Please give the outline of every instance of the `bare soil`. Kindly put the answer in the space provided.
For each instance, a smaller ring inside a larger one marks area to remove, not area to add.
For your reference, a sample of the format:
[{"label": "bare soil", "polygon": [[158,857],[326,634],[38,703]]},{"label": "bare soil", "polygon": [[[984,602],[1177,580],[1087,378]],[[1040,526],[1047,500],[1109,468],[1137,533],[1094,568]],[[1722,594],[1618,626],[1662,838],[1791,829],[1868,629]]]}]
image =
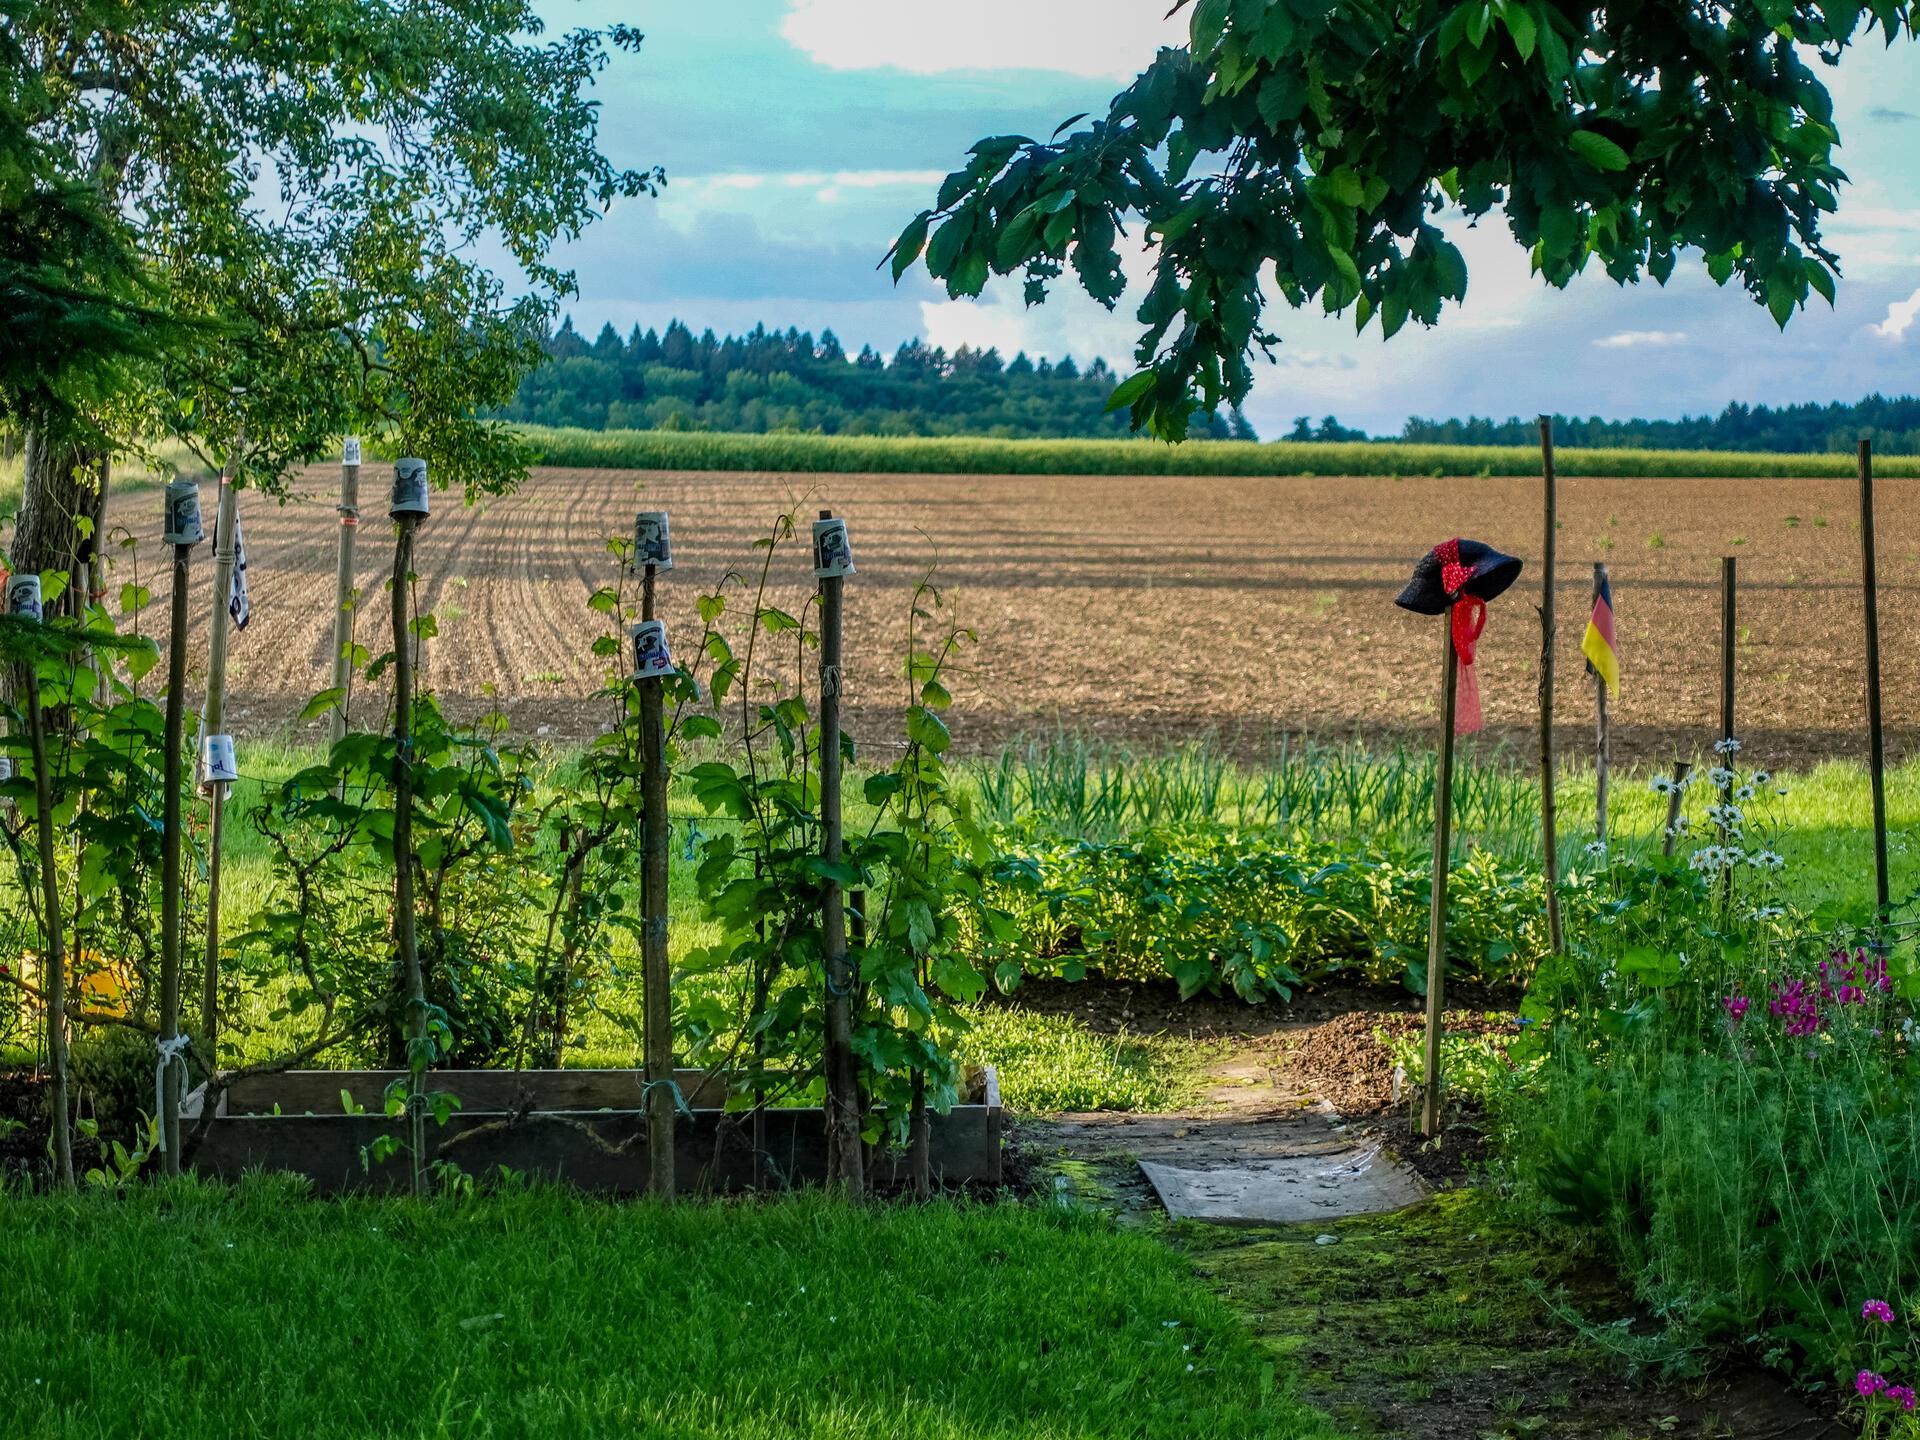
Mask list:
[{"label": "bare soil", "polygon": [[[1416,558],[1438,540],[1462,533],[1528,558],[1540,548],[1539,483],[1510,478],[1181,478],[711,475],[541,469],[518,495],[466,508],[443,496],[418,545],[419,603],[439,618],[423,676],[458,714],[500,707],[525,729],[582,738],[605,722],[592,643],[604,625],[585,600],[616,574],[605,544],[641,506],[671,510],[679,566],[662,584],[662,614],[683,647],[698,633],[694,597],[758,559],[752,546],[784,508],[848,516],[859,573],[848,589],[848,706],[852,730],[873,733],[901,701],[900,663],[913,587],[930,569],[977,637],[954,680],[956,742],[971,752],[1060,727],[1143,746],[1206,734],[1254,755],[1285,735],[1423,737],[1436,715],[1438,625],[1391,604]],[[1837,480],[1574,479],[1561,481],[1557,678],[1569,744],[1589,730],[1593,700],[1579,656],[1592,560],[1611,565],[1626,681],[1615,715],[1616,755],[1629,762],[1694,751],[1718,724],[1719,557],[1739,557],[1740,729],[1773,764],[1863,753],[1859,565],[1852,482]],[[308,498],[283,506],[250,497],[244,512],[256,620],[233,649],[229,711],[243,734],[281,729],[328,680],[338,472],[316,467],[300,483]],[[1488,745],[1531,735],[1539,646],[1536,571],[1494,605],[1482,649]],[[1881,624],[1895,636],[1920,624],[1920,480],[1880,485]],[[375,503],[359,533],[360,639],[380,653],[391,542]],[[1920,648],[1893,646],[1884,655],[1888,723],[1896,755],[1920,741]],[[798,612],[812,588],[802,542],[781,553],[774,601]],[[147,535],[154,496],[136,492],[114,502],[112,520]],[[164,571],[150,547],[140,578],[164,601]],[[383,485],[370,465],[362,489],[376,498]],[[193,584],[211,584],[203,549]],[[114,584],[135,577],[121,553]],[[204,665],[204,637],[193,640],[193,666]]]}]

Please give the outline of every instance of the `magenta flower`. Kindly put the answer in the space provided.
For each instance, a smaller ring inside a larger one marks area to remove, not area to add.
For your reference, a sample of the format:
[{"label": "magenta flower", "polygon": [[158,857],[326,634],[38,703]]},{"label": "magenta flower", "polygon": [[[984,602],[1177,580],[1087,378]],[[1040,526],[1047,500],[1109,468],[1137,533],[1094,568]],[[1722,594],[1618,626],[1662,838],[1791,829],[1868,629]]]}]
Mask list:
[{"label": "magenta flower", "polygon": [[1895,1318],[1894,1310],[1886,1301],[1877,1299],[1868,1299],[1862,1306],[1861,1315],[1862,1319],[1891,1325]]},{"label": "magenta flower", "polygon": [[1736,1026],[1743,1020],[1750,1007],[1750,1000],[1746,997],[1738,995],[1730,995],[1722,998],[1721,1004],[1730,1022]]},{"label": "magenta flower", "polygon": [[1857,1393],[1863,1398],[1869,1399],[1888,1388],[1888,1383],[1883,1376],[1869,1370],[1863,1369],[1857,1373],[1855,1384]]},{"label": "magenta flower", "polygon": [[1782,1020],[1785,1034],[1790,1038],[1799,1038],[1813,1033],[1820,1029],[1824,1022],[1819,1010],[1819,1000],[1805,979],[1779,982],[1774,988],[1775,997],[1769,1004],[1769,1012]]},{"label": "magenta flower", "polygon": [[1916,1407],[1916,1393],[1910,1386],[1888,1386],[1884,1392],[1885,1399],[1900,1406],[1903,1411],[1912,1412]]},{"label": "magenta flower", "polygon": [[1821,998],[1844,1005],[1863,1004],[1874,998],[1875,992],[1891,994],[1892,986],[1886,958],[1872,956],[1863,948],[1850,953],[1843,950],[1834,950],[1828,959],[1818,965]]}]

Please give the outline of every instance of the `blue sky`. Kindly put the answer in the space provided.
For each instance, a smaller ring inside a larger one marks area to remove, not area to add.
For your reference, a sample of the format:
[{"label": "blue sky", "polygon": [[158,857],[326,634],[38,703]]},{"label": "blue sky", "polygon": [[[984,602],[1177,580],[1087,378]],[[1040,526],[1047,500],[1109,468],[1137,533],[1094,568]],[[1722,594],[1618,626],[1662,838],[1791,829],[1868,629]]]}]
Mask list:
[{"label": "blue sky", "polygon": [[[605,147],[620,164],[665,166],[670,182],[660,199],[625,202],[562,256],[577,271],[580,295],[568,308],[583,331],[684,319],[698,329],[796,325],[891,351],[906,337],[1108,359],[1124,368],[1135,338],[1129,298],[1111,315],[1063,285],[1044,308],[1025,308],[1016,282],[997,282],[979,302],[950,302],[917,271],[896,288],[875,266],[892,237],[980,136],[1011,131],[1044,134],[1074,112],[1099,109],[1179,28],[1162,0],[977,0],[963,7],[902,0],[545,1],[554,26],[628,22],[647,33],[641,54],[618,56],[600,83]],[[1817,301],[1783,333],[1739,292],[1717,290],[1696,265],[1684,266],[1668,286],[1618,287],[1596,274],[1557,294],[1538,283],[1498,219],[1456,233],[1471,266],[1468,300],[1435,330],[1406,329],[1389,344],[1315,312],[1273,312],[1283,343],[1276,365],[1262,365],[1248,412],[1263,435],[1279,434],[1296,414],[1332,414],[1377,433],[1393,433],[1408,415],[1573,413],[1666,416],[1716,410],[1730,400],[1777,403],[1920,391],[1920,43],[1887,51],[1872,43],[1829,72],[1851,184],[1828,234],[1846,264],[1836,308]]]}]

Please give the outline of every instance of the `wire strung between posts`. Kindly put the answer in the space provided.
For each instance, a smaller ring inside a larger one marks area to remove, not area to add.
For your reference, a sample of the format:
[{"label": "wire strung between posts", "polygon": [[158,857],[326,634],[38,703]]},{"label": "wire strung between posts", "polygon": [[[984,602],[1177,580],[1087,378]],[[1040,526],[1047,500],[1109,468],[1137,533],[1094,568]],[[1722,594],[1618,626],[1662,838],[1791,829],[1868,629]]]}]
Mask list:
[{"label": "wire strung between posts", "polygon": [[168,1067],[176,1063],[185,1069],[185,1056],[190,1044],[190,1035],[183,1033],[172,1037],[160,1038],[156,1040],[157,1056],[155,1075],[156,1097],[155,1117],[161,1121],[154,1146],[155,1153],[164,1153],[166,1149],[166,1129],[164,1118],[166,1106],[165,1084]]}]

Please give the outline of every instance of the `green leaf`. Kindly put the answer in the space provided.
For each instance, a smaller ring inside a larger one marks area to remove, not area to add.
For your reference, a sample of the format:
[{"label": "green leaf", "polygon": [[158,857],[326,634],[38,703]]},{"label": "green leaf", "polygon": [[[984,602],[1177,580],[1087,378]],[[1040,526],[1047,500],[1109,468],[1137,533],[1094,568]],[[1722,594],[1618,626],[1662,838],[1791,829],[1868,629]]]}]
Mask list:
[{"label": "green leaf", "polygon": [[935,754],[945,753],[951,743],[951,736],[947,727],[932,710],[924,706],[914,706],[909,710],[907,718],[907,732],[910,741],[921,745],[927,750]]},{"label": "green leaf", "polygon": [[1503,10],[1503,18],[1508,32],[1522,60],[1530,60],[1535,50],[1538,34],[1538,23],[1530,9],[1524,4],[1509,0]]},{"label": "green leaf", "polygon": [[1631,162],[1627,152],[1606,136],[1590,130],[1578,130],[1569,137],[1569,144],[1574,153],[1598,170],[1611,173],[1625,170]]},{"label": "green leaf", "polygon": [[926,262],[929,273],[938,278],[948,278],[973,232],[975,224],[975,212],[969,209],[960,212],[946,221],[934,234],[926,250]]},{"label": "green leaf", "polygon": [[1156,378],[1155,371],[1147,370],[1135,374],[1119,384],[1110,395],[1105,407],[1107,413],[1130,407],[1153,388]]},{"label": "green leaf", "polygon": [[[918,258],[925,247],[931,216],[931,212],[922,212],[901,232],[891,253],[891,275],[897,283]],[[703,613],[703,619],[710,623],[710,619]],[[704,597],[702,601],[703,612],[706,601]]]},{"label": "green leaf", "polygon": [[333,687],[316,693],[306,704],[298,716],[300,722],[309,721],[338,708],[346,696],[346,690],[341,687]]}]

